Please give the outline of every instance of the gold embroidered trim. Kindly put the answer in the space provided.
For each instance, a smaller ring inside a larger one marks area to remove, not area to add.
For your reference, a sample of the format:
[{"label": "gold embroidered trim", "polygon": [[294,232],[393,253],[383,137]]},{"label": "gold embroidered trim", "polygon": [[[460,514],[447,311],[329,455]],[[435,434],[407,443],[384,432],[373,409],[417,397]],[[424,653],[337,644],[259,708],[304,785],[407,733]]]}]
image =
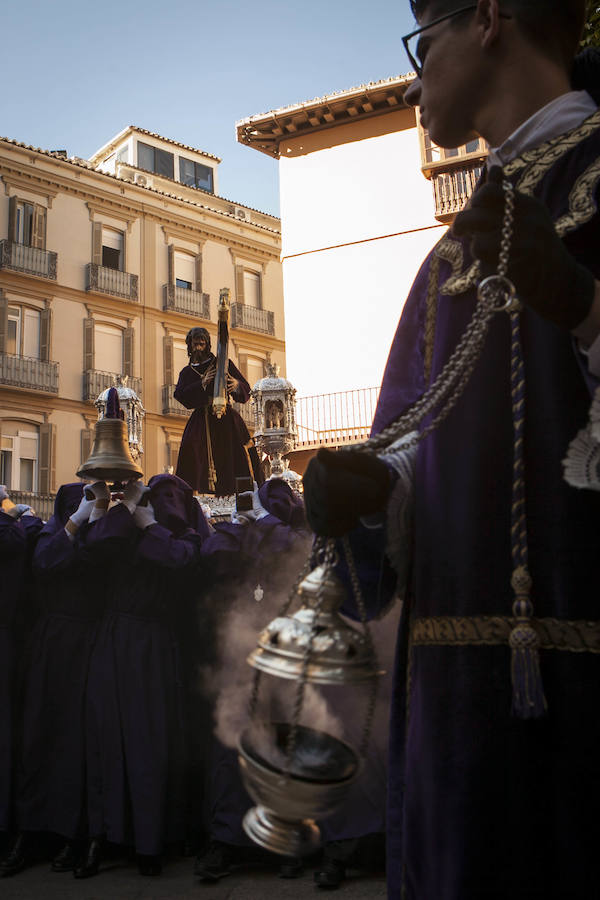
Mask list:
[{"label": "gold embroidered trim", "polygon": [[[510,633],[516,624],[516,619],[507,616],[450,617],[416,618],[412,627],[411,641],[413,645],[463,646],[474,645],[502,645],[507,644]],[[541,648],[579,653],[584,652],[600,654],[600,622],[579,620],[572,621],[549,618],[533,618],[531,622],[539,637]]]},{"label": "gold embroidered trim", "polygon": [[569,212],[560,217],[555,224],[558,235],[562,237],[575,229],[590,220],[597,211],[597,207],[594,196],[600,179],[600,157],[592,163],[577,180],[569,196]]},{"label": "gold embroidered trim", "polygon": [[439,273],[441,260],[436,250],[432,256],[428,278],[426,301],[426,316],[424,334],[424,376],[425,384],[429,382],[431,374],[435,336],[437,313],[438,291]]}]

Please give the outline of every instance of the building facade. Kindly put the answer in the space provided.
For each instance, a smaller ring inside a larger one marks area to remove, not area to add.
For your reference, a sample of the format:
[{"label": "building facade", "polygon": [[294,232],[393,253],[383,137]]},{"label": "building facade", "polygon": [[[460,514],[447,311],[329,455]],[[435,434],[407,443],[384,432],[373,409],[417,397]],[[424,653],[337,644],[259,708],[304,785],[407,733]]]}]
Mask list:
[{"label": "building facade", "polygon": [[92,401],[119,375],[125,375],[145,406],[143,467],[146,478],[174,464],[188,413],[172,397],[178,373],[187,361],[185,336],[190,327],[202,324],[216,338],[216,311],[220,288],[231,289],[230,354],[251,385],[263,375],[266,361],[277,362],[285,372],[285,356],[280,224],[277,218],[217,196],[219,158],[133,126],[111,140],[89,160],[66,157],[66,153],[40,150],[6,139],[0,140],[0,480],[13,494],[24,492],[50,497],[61,483],[75,480],[75,471],[90,452],[97,413]]},{"label": "building facade", "polygon": [[[404,95],[415,74],[410,74],[375,82],[245,119],[237,124],[238,141],[279,160],[282,233],[282,257],[285,295],[287,374],[310,410],[336,409],[334,419],[327,422],[326,432],[355,434],[357,424],[368,429],[369,422],[351,422],[345,410],[360,407],[358,403],[346,403],[339,393],[372,390],[380,385],[389,349],[405,299],[420,264],[472,191],[487,150],[478,139],[468,146],[445,151],[435,147],[420,126],[414,109],[405,104]],[[309,421],[298,420],[308,443],[319,443],[319,412]],[[337,397],[324,405],[316,400],[323,393]]]}]

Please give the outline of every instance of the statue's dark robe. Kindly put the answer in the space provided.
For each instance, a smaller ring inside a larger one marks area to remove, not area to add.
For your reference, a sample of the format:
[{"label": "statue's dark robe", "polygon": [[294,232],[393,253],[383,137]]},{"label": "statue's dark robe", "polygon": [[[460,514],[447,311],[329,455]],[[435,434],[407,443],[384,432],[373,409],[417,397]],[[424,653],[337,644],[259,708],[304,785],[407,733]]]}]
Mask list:
[{"label": "statue's dark robe", "polygon": [[[264,481],[255,445],[242,418],[228,403],[225,413],[219,419],[211,412],[213,381],[204,389],[201,374],[217,361],[211,353],[209,358],[199,366],[188,365],[181,370],[174,394],[175,398],[188,409],[194,410],[183,432],[176,474],[200,493],[214,493],[219,496],[233,495],[237,477],[252,477],[260,486]],[[228,371],[239,383],[231,397],[235,402],[246,403],[250,396],[250,385],[229,359]],[[209,442],[216,473],[216,485],[213,489],[209,483]]]},{"label": "statue's dark robe", "polygon": [[[600,632],[598,590],[600,583],[600,494],[566,485],[561,462],[573,437],[586,425],[590,403],[589,384],[572,338],[525,306],[521,317],[526,383],[525,463],[527,524],[535,622],[542,644],[541,669],[549,713],[542,720],[524,721],[511,716],[510,652],[507,641],[512,624],[510,521],[513,443],[511,412],[509,319],[504,313],[494,318],[481,355],[463,395],[445,421],[422,442],[417,457],[413,572],[398,641],[391,723],[388,840],[389,897],[411,900],[534,900],[585,900],[598,895],[596,820],[600,806],[600,715]],[[420,396],[448,360],[474,312],[477,271],[466,245],[447,233],[425,261],[407,301],[389,356],[373,430],[380,431]],[[517,189],[534,195],[547,206],[570,253],[600,278],[600,113],[595,113],[576,129],[523,154],[504,168]]]},{"label": "statue's dark robe", "polygon": [[19,648],[18,636],[16,632],[20,605],[26,596],[28,585],[26,569],[31,548],[43,524],[39,517],[25,516],[17,520],[0,510],[0,569],[1,573],[0,604],[0,832],[7,831],[13,826],[13,783],[14,757],[13,746],[15,734],[14,730],[16,678],[15,673]]},{"label": "statue's dark robe", "polygon": [[106,607],[90,663],[86,715],[89,834],[105,834],[110,841],[121,844],[133,844],[138,854],[150,855],[159,854],[167,843],[184,840],[186,821],[186,691],[181,650],[177,636],[179,606],[190,602],[202,536],[191,527],[178,536],[158,523],[140,531],[125,506],[118,506],[88,529],[85,550],[91,566],[107,573]]}]

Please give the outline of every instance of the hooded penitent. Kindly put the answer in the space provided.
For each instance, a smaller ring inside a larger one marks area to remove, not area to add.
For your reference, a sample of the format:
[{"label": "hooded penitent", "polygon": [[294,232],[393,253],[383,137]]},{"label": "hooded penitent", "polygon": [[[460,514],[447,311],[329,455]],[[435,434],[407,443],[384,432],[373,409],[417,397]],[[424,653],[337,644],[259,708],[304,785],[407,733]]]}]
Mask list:
[{"label": "hooded penitent", "polygon": [[207,524],[199,504],[193,496],[193,491],[187,483],[175,475],[160,474],[152,477],[148,483],[150,490],[150,498],[157,522],[178,536],[190,528],[196,531],[203,537],[207,537],[209,533]]}]

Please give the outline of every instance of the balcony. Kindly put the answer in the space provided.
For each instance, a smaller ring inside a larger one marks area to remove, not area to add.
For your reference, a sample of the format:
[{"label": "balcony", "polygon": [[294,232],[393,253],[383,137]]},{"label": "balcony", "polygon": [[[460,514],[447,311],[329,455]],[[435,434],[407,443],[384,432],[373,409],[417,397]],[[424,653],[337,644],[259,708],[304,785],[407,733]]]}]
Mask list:
[{"label": "balcony", "polygon": [[162,386],[162,411],[164,415],[187,417],[191,414],[192,410],[190,410],[185,407],[178,401],[174,397],[175,385],[168,384]]},{"label": "balcony", "polygon": [[8,491],[10,499],[14,504],[26,504],[30,506],[38,517],[45,521],[49,520],[53,514],[54,510],[55,494],[43,494],[35,492],[23,491],[14,491],[9,488]]},{"label": "balcony", "polygon": [[89,262],[86,267],[86,290],[107,294],[136,302],[138,301],[138,276]]},{"label": "balcony", "polygon": [[[119,373],[113,373],[94,370],[88,370],[84,372],[83,395],[83,400],[86,402],[94,403],[100,393],[109,387],[116,386],[116,380]],[[142,378],[129,375],[127,378],[127,386],[133,389],[139,397],[142,389]]]},{"label": "balcony", "polygon": [[303,449],[322,446],[339,446],[364,440],[369,436],[379,394],[379,388],[368,388],[299,398],[296,403],[296,421],[298,437],[295,449]]},{"label": "balcony", "polygon": [[55,362],[43,361],[39,359],[0,353],[0,384],[31,390],[58,394],[58,389],[59,364]]},{"label": "balcony", "polygon": [[57,256],[55,252],[48,251],[7,240],[0,240],[0,268],[42,277],[56,281],[57,276]]},{"label": "balcony", "polygon": [[244,421],[250,433],[253,434],[255,430],[254,405],[251,399],[245,404],[234,402],[232,404],[233,409],[238,413]]},{"label": "balcony", "polygon": [[274,314],[272,311],[261,309],[235,302],[231,304],[231,328],[242,328],[271,335],[274,335]]},{"label": "balcony", "polygon": [[435,217],[440,221],[446,223],[451,221],[464,207],[473,192],[481,173],[484,163],[480,158],[479,160],[441,172],[437,171],[432,173],[431,179],[434,193],[435,209]]},{"label": "balcony", "polygon": [[209,294],[199,292],[189,289],[179,287],[173,284],[164,284],[164,291],[163,310],[169,310],[204,319],[210,320],[210,303]]}]

